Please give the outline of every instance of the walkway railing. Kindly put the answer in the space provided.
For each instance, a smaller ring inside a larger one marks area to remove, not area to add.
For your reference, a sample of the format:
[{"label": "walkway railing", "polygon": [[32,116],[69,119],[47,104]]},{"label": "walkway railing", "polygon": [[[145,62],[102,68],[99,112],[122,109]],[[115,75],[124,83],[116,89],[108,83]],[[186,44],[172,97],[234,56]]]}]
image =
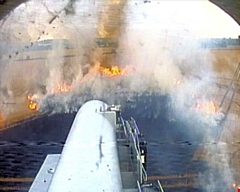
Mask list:
[{"label": "walkway railing", "polygon": [[139,168],[139,180],[141,184],[143,181],[147,181],[147,173],[144,166],[143,165],[141,157],[141,152],[139,140],[140,131],[139,130],[134,119],[132,118],[131,117],[131,122],[129,121],[126,122],[126,126],[130,135],[131,139],[133,142],[133,146],[135,150],[137,157]]}]

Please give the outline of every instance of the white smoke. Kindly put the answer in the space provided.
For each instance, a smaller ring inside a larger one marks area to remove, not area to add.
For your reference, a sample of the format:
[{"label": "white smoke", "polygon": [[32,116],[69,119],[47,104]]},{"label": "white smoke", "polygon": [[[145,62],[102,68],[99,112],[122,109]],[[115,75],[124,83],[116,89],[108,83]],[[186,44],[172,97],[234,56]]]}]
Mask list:
[{"label": "white smoke", "polygon": [[[99,64],[94,57],[92,49],[94,49],[94,40],[97,36],[97,24],[99,21],[98,15],[109,20],[108,13],[103,13],[108,9],[104,8],[104,3],[92,1],[65,1],[53,6],[52,1],[48,0],[40,2],[32,0],[22,5],[2,23],[1,38],[6,42],[12,43],[14,40],[16,46],[5,53],[6,57],[9,53],[10,60],[4,60],[6,68],[11,68],[10,63],[15,59],[17,60],[21,54],[13,54],[15,49],[17,53],[26,51],[37,42],[46,39],[67,39],[75,48],[74,54],[65,48],[63,41],[57,41],[52,43],[52,49],[40,57],[47,57],[43,66],[38,64],[39,69],[39,73],[36,74],[36,69],[31,66],[27,63],[30,74],[26,81],[26,91],[29,83],[33,82],[34,86],[40,85],[46,90],[42,91],[45,99],[51,94],[54,86],[65,83],[73,87],[72,94],[82,93],[91,95],[91,98],[96,98],[103,99],[107,98],[114,102],[119,98],[114,96],[122,92],[128,92],[130,98],[132,93],[141,94],[147,92],[157,92],[160,94],[170,94],[172,99],[173,105],[178,113],[188,112],[184,114],[191,114],[195,104],[191,95],[195,95],[203,100],[207,100],[211,99],[211,93],[210,89],[214,83],[211,78],[213,73],[212,66],[212,59],[208,52],[199,49],[199,40],[190,32],[186,31],[185,27],[175,21],[171,20],[169,25],[174,26],[175,24],[178,28],[166,28],[166,23],[161,23],[163,18],[158,18],[158,7],[156,2],[146,4],[140,3],[135,6],[134,2],[128,2],[124,8],[122,18],[122,22],[117,41],[119,45],[115,59],[112,64],[127,68],[124,77],[108,79],[102,76],[99,72]],[[65,104],[73,104],[71,101],[72,97],[71,93],[64,95],[66,100]],[[201,116],[202,120],[207,121],[211,124],[216,124],[214,118],[211,119]],[[8,82],[12,75],[8,75],[8,80],[5,80],[4,73],[1,77],[3,82]],[[74,58],[66,59],[64,55],[75,54]],[[21,73],[21,69],[17,71],[14,66],[15,73]],[[18,50],[16,47],[21,47],[24,45],[23,50]],[[16,29],[12,31],[8,26],[12,26]],[[68,108],[72,108],[72,106],[64,106],[64,110]],[[10,86],[7,86],[9,90],[14,92]],[[21,18],[19,22],[15,22],[17,18]],[[104,23],[112,23],[113,21],[107,21]],[[29,23],[29,25],[23,25],[23,23]],[[91,72],[85,75],[89,70],[89,67]],[[180,81],[180,85],[175,84]],[[110,16],[113,13],[109,11]]]},{"label": "white smoke", "polygon": [[[198,39],[183,26],[175,21],[171,21],[167,29],[168,23],[159,18],[157,1],[152,3],[138,3],[135,7],[135,1],[129,1],[124,10],[123,21],[117,41],[119,45],[116,56],[112,64],[126,69],[126,75],[110,78],[100,73],[99,69],[101,64],[93,57],[94,41],[97,36],[97,28],[100,12],[104,11],[104,4],[99,1],[62,1],[58,3],[51,0],[42,1],[32,0],[15,10],[1,25],[0,38],[3,42],[1,49],[1,92],[0,102],[7,100],[14,100],[21,96],[25,97],[30,92],[42,95],[39,101],[40,109],[46,109],[56,113],[76,111],[86,101],[92,99],[102,99],[109,103],[121,104],[137,95],[141,95],[145,93],[154,93],[170,95],[172,108],[176,116],[189,122],[197,122],[200,126],[217,127],[222,117],[221,112],[213,115],[207,115],[198,111],[195,107],[197,101],[206,102],[214,99],[212,87],[216,84],[212,78],[214,73],[212,67],[212,57],[207,50],[201,50]],[[42,55],[36,55],[32,50],[31,55],[48,59],[38,59],[44,63],[27,61],[20,56],[28,56],[24,53],[31,47],[46,39],[68,40],[75,50],[66,49],[64,41],[56,41],[49,50]],[[228,151],[226,147],[221,147],[220,155],[205,159],[211,164],[218,160],[223,167],[223,173],[229,176],[225,182],[232,182],[232,177],[228,162],[227,155],[221,157],[221,153]],[[53,87],[60,84],[66,84],[71,87],[71,92],[60,94],[53,94]],[[206,191],[215,191],[217,183],[212,180],[213,185],[207,185]],[[215,170],[221,171],[222,167],[217,163],[214,171],[209,173],[210,179]],[[2,51],[7,44],[14,44],[9,50]],[[217,153],[216,149],[208,148],[207,152]],[[68,59],[63,55],[75,55]],[[8,107],[3,109],[10,111],[14,110]],[[22,58],[21,66],[17,64]],[[15,87],[21,87],[20,91]]]},{"label": "white smoke", "polygon": [[206,169],[204,173],[203,172],[204,177],[201,178],[200,181],[203,185],[203,190],[208,192],[215,191],[228,191],[232,190],[232,184],[235,184],[233,175],[234,171],[230,166],[230,158],[229,147],[231,146],[227,146],[227,144],[223,142],[220,142],[215,144],[211,143],[205,146],[206,154],[205,159],[210,169]]}]

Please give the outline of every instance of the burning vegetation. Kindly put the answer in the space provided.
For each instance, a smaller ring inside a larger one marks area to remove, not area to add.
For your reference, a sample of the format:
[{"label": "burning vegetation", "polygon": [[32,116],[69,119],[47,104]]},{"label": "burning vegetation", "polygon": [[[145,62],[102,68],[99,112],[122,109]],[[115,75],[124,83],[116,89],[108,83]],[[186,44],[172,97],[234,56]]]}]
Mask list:
[{"label": "burning vegetation", "polygon": [[196,108],[204,113],[208,115],[211,115],[215,114],[219,111],[217,103],[213,101],[209,101],[211,102],[199,102],[196,104]]},{"label": "burning vegetation", "polygon": [[99,67],[101,68],[99,69],[101,73],[109,77],[113,77],[121,75],[124,75],[126,71],[126,68],[121,69],[121,68],[117,66],[113,66],[108,68],[103,67]]},{"label": "burning vegetation", "polygon": [[[107,77],[114,77],[121,76],[125,74],[126,74],[126,67],[122,68],[121,68],[117,66],[113,66],[111,67],[99,67],[99,73],[104,75]],[[61,83],[63,84],[57,84],[52,86],[48,92],[50,94],[60,94],[67,93],[72,91],[72,87],[69,85],[65,83]],[[39,100],[41,99],[39,94],[30,94],[27,96],[28,104],[28,109],[33,110],[38,110],[39,108]]]},{"label": "burning vegetation", "polygon": [[71,87],[68,85],[64,83],[62,84],[61,84],[54,86],[53,87],[51,91],[52,94],[60,93],[69,92],[71,91]]},{"label": "burning vegetation", "polygon": [[28,107],[30,110],[37,110],[38,109],[38,105],[37,102],[31,101],[30,100]]},{"label": "burning vegetation", "polygon": [[[34,95],[29,95],[27,96],[28,104],[28,108],[31,110],[37,110],[39,109],[39,105],[38,105],[40,97],[38,94],[32,94]],[[58,84],[60,85],[53,86],[53,87],[50,92],[52,94],[57,94],[69,92],[71,91],[71,87],[65,84]]]},{"label": "burning vegetation", "polygon": [[30,110],[38,110],[38,102],[37,102],[40,97],[38,96],[40,95],[35,94],[33,95],[28,95],[27,98],[28,102],[29,100],[28,107]]}]

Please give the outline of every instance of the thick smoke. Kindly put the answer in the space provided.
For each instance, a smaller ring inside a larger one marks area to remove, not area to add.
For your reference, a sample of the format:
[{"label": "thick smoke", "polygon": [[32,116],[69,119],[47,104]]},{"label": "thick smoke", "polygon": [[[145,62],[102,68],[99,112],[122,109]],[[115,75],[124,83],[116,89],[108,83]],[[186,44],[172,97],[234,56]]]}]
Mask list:
[{"label": "thick smoke", "polygon": [[[110,1],[105,3],[92,1],[65,1],[53,6],[51,0],[41,2],[31,1],[21,6],[17,9],[15,14],[10,15],[3,25],[2,38],[6,41],[17,42],[21,45],[28,45],[17,51],[28,51],[35,43],[45,39],[66,39],[71,42],[72,46],[78,49],[73,53],[78,55],[79,56],[67,60],[64,55],[73,54],[69,50],[65,49],[63,42],[53,42],[51,50],[47,51],[46,55],[40,55],[47,58],[44,62],[44,66],[38,63],[39,73],[36,73],[34,68],[25,63],[26,68],[30,68],[31,73],[28,81],[32,82],[34,87],[39,86],[45,90],[38,90],[43,96],[41,101],[42,105],[47,98],[55,99],[51,95],[55,86],[61,84],[66,84],[72,87],[72,92],[59,96],[65,98],[70,101],[63,103],[66,105],[69,103],[73,104],[71,101],[78,93],[91,95],[91,98],[107,99],[111,98],[112,103],[118,101],[119,92],[127,92],[131,98],[132,93],[141,94],[147,92],[151,93],[156,92],[160,94],[170,94],[172,99],[173,105],[177,107],[177,110],[187,110],[191,104],[194,109],[194,103],[188,103],[192,94],[207,100],[212,96],[206,96],[207,91],[203,93],[202,90],[212,85],[210,78],[212,74],[211,63],[211,58],[207,52],[198,51],[199,41],[191,34],[186,32],[184,28],[172,29],[164,29],[160,26],[155,25],[158,23],[156,3],[139,3],[136,7],[134,2],[123,3],[126,5],[121,7],[122,14],[117,16],[114,21],[114,9],[115,3]],[[95,38],[102,37],[113,37],[118,44],[117,53],[110,60],[102,59],[103,54],[96,50],[94,45]],[[99,66],[104,65],[103,61],[110,62],[111,65],[116,65],[126,68],[126,74],[122,77],[118,77],[110,79],[99,73]],[[112,25],[121,19],[121,27],[110,28],[109,25]],[[8,69],[11,59],[18,59],[18,55],[11,55],[9,64],[5,64]],[[24,29],[19,29],[25,21],[30,24]],[[12,26],[15,28],[14,32],[10,31],[8,26]],[[20,22],[14,23],[17,17],[21,18]],[[72,108],[71,106],[64,106],[64,110]],[[171,25],[178,25],[176,21],[172,21]],[[14,65],[15,73],[20,73],[21,71],[16,70]],[[8,78],[12,78],[15,75],[8,75]],[[36,14],[36,9],[42,10]],[[71,11],[72,15],[66,9]],[[56,94],[56,98],[60,97]],[[8,90],[13,91],[8,87]]]},{"label": "thick smoke", "polygon": [[[121,19],[121,26],[113,29],[114,33],[109,35],[105,25],[114,25],[114,3],[119,1],[76,1],[70,0],[57,3],[51,0],[42,1],[32,0],[22,5],[11,14],[5,21],[1,21],[1,30],[0,37],[1,41],[0,92],[1,112],[6,116],[14,111],[14,105],[6,107],[3,103],[22,102],[28,94],[36,94],[40,96],[38,101],[40,110],[55,113],[77,111],[84,102],[91,99],[101,99],[110,104],[122,104],[138,96],[149,94],[170,95],[169,103],[172,111],[171,118],[185,121],[193,125],[193,131],[203,128],[203,133],[211,134],[209,129],[217,129],[223,116],[220,110],[217,114],[208,114],[195,108],[197,103],[208,102],[215,99],[214,92],[216,84],[212,67],[213,58],[208,51],[200,49],[200,41],[176,21],[169,22],[170,28],[163,27],[161,18],[158,18],[158,1],[150,3],[130,1],[121,5],[122,13],[117,15],[116,19]],[[200,180],[203,186],[208,182],[205,191],[220,191],[222,186],[213,179],[218,172],[228,176],[220,178],[220,183],[231,183],[233,179],[228,162],[227,147],[221,143],[213,146],[206,147],[207,152],[215,155],[206,155],[206,161],[211,165],[217,163],[207,174],[208,181]],[[101,50],[96,49],[95,40],[100,37],[112,38],[117,42],[118,46],[110,60],[105,59]],[[100,67],[105,65],[104,61],[113,66],[117,65],[126,70],[124,75],[110,78],[99,72]],[[43,41],[42,46],[51,46],[48,50],[41,53],[34,52],[34,47]],[[58,94],[55,88],[59,85],[69,86],[71,91]],[[215,141],[213,135],[205,139],[209,142]],[[56,39],[48,44],[43,40]],[[30,55],[29,61],[25,59]]]}]

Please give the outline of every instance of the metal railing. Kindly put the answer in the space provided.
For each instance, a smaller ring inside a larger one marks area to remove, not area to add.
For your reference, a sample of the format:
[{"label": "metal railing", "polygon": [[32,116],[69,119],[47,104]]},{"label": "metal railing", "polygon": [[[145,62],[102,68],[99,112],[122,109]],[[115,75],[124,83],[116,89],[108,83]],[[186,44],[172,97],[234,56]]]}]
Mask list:
[{"label": "metal railing", "polygon": [[161,191],[162,192],[164,192],[163,188],[159,180],[157,180],[158,185]]},{"label": "metal railing", "polygon": [[138,191],[141,192],[142,192],[141,186],[139,181],[137,179],[137,183]]},{"label": "metal railing", "polygon": [[126,126],[130,134],[131,139],[132,137],[133,144],[137,157],[137,158],[139,165],[139,178],[141,184],[143,181],[147,181],[147,173],[144,166],[143,165],[141,157],[140,148],[139,140],[138,135],[140,135],[140,132],[138,128],[134,119],[132,117],[131,119],[132,123],[128,122],[127,120],[126,125]]},{"label": "metal railing", "polygon": [[[135,174],[136,178],[138,192],[142,192],[144,187],[148,187],[152,187],[144,182],[148,182],[148,176],[146,170],[144,166],[144,162],[142,162],[142,155],[144,155],[144,149],[146,141],[144,140],[135,120],[131,117],[131,119],[127,121],[126,121],[121,117],[120,116],[119,123],[119,132],[120,134],[118,139],[120,143],[121,142],[122,142],[131,148],[131,155],[130,162],[132,166],[132,170],[131,171]],[[159,180],[157,180],[157,186],[155,186],[155,189],[159,190],[159,192],[164,192],[163,188]]]},{"label": "metal railing", "polygon": [[125,136],[128,137],[127,131],[124,121],[122,117],[120,117],[121,123],[122,124]]}]

